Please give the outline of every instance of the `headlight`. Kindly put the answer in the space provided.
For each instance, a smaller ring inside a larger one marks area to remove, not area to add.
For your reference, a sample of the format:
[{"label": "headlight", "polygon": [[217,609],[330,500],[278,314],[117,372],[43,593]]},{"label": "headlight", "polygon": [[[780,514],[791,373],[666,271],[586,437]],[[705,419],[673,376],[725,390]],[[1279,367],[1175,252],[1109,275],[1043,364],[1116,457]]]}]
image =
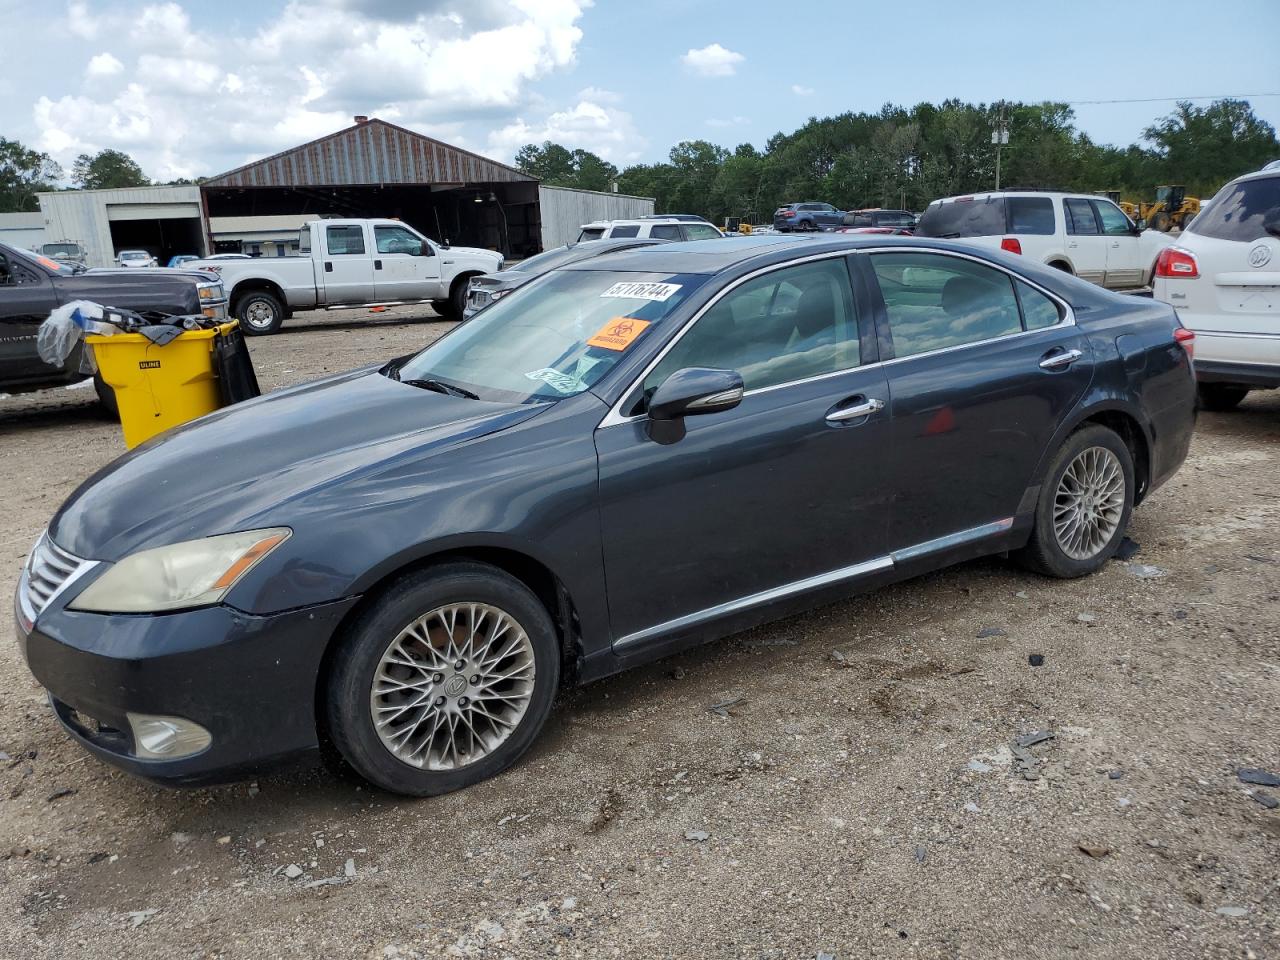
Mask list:
[{"label": "headlight", "polygon": [[223,299],[224,294],[222,285],[218,283],[206,284],[198,284],[198,289],[199,297],[202,302]]},{"label": "headlight", "polygon": [[513,291],[509,289],[500,289],[498,290],[494,290],[490,292],[490,298],[495,301],[504,297],[509,293]]},{"label": "headlight", "polygon": [[217,536],[140,551],[118,562],[69,604],[72,609],[111,613],[150,613],[219,603],[240,578],[291,535],[289,528],[271,528]]}]

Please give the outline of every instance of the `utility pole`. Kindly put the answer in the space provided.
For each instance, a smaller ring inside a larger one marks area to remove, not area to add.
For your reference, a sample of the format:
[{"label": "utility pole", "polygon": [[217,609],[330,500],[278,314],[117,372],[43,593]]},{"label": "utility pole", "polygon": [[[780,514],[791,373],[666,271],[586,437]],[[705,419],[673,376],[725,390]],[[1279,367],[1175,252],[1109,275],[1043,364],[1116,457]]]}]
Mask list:
[{"label": "utility pole", "polygon": [[1000,114],[996,127],[991,136],[991,141],[996,147],[995,191],[999,191],[1001,183],[1001,148],[1009,143],[1009,134],[1007,124],[1005,101],[1001,100],[1000,105]]}]

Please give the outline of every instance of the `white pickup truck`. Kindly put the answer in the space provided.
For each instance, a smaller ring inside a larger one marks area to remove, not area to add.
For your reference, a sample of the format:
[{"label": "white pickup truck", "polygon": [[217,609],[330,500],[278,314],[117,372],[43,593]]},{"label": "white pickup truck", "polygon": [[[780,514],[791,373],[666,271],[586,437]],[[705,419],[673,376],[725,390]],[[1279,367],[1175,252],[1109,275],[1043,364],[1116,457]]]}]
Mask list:
[{"label": "white pickup truck", "polygon": [[297,256],[244,259],[204,259],[183,264],[186,270],[197,269],[218,272],[229,295],[232,315],[239,319],[246,333],[256,335],[276,333],[294,310],[429,301],[440,314],[461,319],[470,278],[502,269],[503,255],[487,249],[441,246],[399,221],[386,219],[329,219],[306,222],[300,230],[300,252]]}]

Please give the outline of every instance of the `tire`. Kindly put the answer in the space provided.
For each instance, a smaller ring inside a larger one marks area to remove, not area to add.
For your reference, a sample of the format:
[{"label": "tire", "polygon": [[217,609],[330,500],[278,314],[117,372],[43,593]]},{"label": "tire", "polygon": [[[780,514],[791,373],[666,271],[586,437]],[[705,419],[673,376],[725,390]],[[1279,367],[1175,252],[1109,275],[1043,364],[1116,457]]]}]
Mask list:
[{"label": "tire", "polygon": [[236,301],[234,315],[240,322],[241,329],[248,335],[254,336],[275,334],[280,330],[285,316],[285,308],[279,298],[267,291],[255,290],[243,295]]},{"label": "tire", "polygon": [[436,300],[430,301],[431,308],[441,317],[448,317],[450,309],[450,300]]},{"label": "tire", "polygon": [[1247,387],[1216,383],[1203,383],[1198,386],[1199,403],[1202,409],[1214,412],[1228,412],[1234,410],[1249,392]]},{"label": "tire", "polygon": [[[344,761],[370,784],[400,795],[433,796],[470,786],[506,770],[528,750],[548,718],[559,681],[560,649],[554,626],[545,607],[525,585],[487,564],[455,562],[410,573],[395,580],[346,628],[333,657],[326,684],[327,734]],[[500,644],[510,636],[514,652],[488,669],[504,672],[508,680],[473,683],[474,671],[486,669],[482,655],[459,670],[455,666],[473,653],[453,646],[478,608],[480,634],[506,617],[509,622]],[[457,719],[466,711],[485,748],[477,760],[466,759],[478,742],[454,738],[441,726],[424,735],[424,725],[442,716]],[[382,734],[375,728],[374,709],[391,717]],[[382,662],[399,644],[398,655],[420,665]],[[482,696],[472,703],[466,693],[486,689],[506,699]],[[509,731],[483,718],[490,712],[508,720]],[[431,702],[418,709],[419,693],[430,693]],[[449,610],[457,616],[452,631],[444,623]],[[518,669],[525,675],[508,679]],[[445,704],[437,710],[435,697]]]},{"label": "tire", "polygon": [[1150,228],[1162,232],[1169,232],[1171,225],[1171,219],[1167,212],[1162,211],[1155,214],[1150,220],[1149,224]]},{"label": "tire", "polygon": [[100,373],[96,373],[93,378],[95,390],[105,413],[110,416],[113,420],[118,421],[120,416],[118,402],[114,389],[103,379]]},{"label": "tire", "polygon": [[1048,266],[1068,274],[1074,275],[1072,268],[1066,262],[1056,260],[1049,263]]},{"label": "tire", "polygon": [[[1135,486],[1133,460],[1127,445],[1114,431],[1099,425],[1090,425],[1070,435],[1055,455],[1046,474],[1035,513],[1035,525],[1029,542],[1018,558],[1025,566],[1043,575],[1060,578],[1077,578],[1097,572],[1115,552],[1122,540],[1132,512]],[[1074,498],[1075,478],[1088,475],[1094,465],[1109,478],[1100,488],[1111,492],[1103,500],[1099,514],[1107,523],[1094,525],[1086,518],[1076,527],[1067,513]],[[1083,542],[1074,540],[1070,531],[1082,529],[1092,532]],[[1055,528],[1055,513],[1060,524],[1068,526],[1065,535]],[[1063,481],[1074,466],[1073,478]]]}]

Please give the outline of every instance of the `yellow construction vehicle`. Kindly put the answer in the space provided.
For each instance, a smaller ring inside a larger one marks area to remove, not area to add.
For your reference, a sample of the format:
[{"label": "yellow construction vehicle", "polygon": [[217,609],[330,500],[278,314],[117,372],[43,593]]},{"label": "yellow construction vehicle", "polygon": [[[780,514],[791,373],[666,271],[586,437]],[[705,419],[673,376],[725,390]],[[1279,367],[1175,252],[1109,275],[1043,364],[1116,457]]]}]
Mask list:
[{"label": "yellow construction vehicle", "polygon": [[1201,204],[1200,199],[1186,196],[1186,187],[1179,185],[1161,185],[1156,188],[1156,200],[1151,203],[1143,202],[1138,205],[1136,213],[1139,220],[1144,221],[1147,227],[1166,233],[1173,227],[1183,228],[1200,212]]}]

